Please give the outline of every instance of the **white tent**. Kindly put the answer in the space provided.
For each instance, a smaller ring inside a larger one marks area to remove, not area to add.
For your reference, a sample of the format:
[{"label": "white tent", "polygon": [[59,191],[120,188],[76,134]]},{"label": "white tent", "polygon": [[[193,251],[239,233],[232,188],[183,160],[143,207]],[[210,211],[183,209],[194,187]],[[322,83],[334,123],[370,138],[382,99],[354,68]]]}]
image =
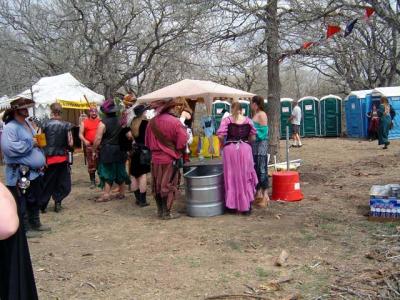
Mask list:
[{"label": "white tent", "polygon": [[5,96],[0,97],[0,110],[6,110],[4,109],[10,108],[10,103],[12,99],[10,101],[10,99],[7,95],[3,95]]},{"label": "white tent", "polygon": [[244,98],[248,99],[254,96],[254,94],[226,86],[210,81],[184,79],[174,84],[170,85],[138,98],[138,101],[142,103],[146,103],[169,98],[182,97],[192,99],[204,98],[210,105],[214,98],[221,97],[231,98],[237,100]]},{"label": "white tent", "polygon": [[87,104],[85,97],[87,98],[90,103],[95,103],[99,106],[104,100],[104,96],[96,93],[85,86],[69,73],[65,73],[60,75],[42,78],[29,89],[16,96],[11,100],[21,97],[32,99],[35,103],[35,113],[36,117],[41,118],[49,115],[49,105],[55,102],[59,102],[66,108],[84,109]]}]

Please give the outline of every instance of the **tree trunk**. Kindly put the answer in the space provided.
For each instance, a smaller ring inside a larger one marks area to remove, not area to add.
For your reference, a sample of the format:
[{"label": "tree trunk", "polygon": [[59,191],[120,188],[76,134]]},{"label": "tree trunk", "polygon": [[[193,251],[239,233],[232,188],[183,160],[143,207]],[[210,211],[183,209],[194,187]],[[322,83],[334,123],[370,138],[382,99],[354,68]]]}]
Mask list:
[{"label": "tree trunk", "polygon": [[104,87],[104,95],[105,99],[111,98],[112,96],[112,90],[111,85],[107,84],[105,84]]},{"label": "tree trunk", "polygon": [[278,11],[277,8],[278,0],[271,0],[267,6],[266,12],[268,21],[266,26],[265,32],[267,44],[268,82],[268,104],[267,108],[269,131],[269,152],[271,156],[275,155],[279,156],[280,126],[280,97],[281,89],[279,63],[279,33],[278,28],[279,24],[277,15]]}]

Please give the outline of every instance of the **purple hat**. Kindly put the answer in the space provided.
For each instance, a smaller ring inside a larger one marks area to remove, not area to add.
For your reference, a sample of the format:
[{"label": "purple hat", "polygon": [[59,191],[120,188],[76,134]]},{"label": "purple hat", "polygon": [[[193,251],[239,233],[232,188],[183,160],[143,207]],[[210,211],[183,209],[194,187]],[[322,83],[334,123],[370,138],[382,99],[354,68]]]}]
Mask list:
[{"label": "purple hat", "polygon": [[103,113],[107,114],[110,113],[115,113],[115,112],[119,111],[119,109],[117,105],[116,107],[114,100],[110,98],[106,100],[105,100],[101,106],[100,109]]}]

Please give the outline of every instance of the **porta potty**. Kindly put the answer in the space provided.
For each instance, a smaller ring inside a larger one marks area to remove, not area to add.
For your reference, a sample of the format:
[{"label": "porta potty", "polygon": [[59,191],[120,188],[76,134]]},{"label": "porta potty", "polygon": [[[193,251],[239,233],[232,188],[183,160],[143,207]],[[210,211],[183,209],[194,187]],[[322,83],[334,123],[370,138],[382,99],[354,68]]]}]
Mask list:
[{"label": "porta potty", "polygon": [[367,114],[371,106],[371,97],[369,96],[373,90],[361,90],[359,91],[353,91],[349,94],[347,99],[345,103],[345,112],[346,120],[347,136],[355,138],[366,138],[368,135],[368,121]]},{"label": "porta potty", "polygon": [[264,111],[266,112],[267,111],[268,101],[266,98],[264,101]]},{"label": "porta potty", "polygon": [[369,96],[370,98],[370,106],[368,111],[372,110],[372,105],[375,104],[379,108],[380,100],[381,96],[387,96],[389,103],[395,111],[396,113],[395,117],[393,121],[393,128],[389,132],[389,139],[400,139],[400,86],[395,87],[389,87],[375,88]]},{"label": "porta potty", "polygon": [[314,137],[320,135],[319,124],[319,102],[318,98],[311,96],[307,96],[299,99],[298,103],[302,111],[302,119],[300,127],[300,135],[304,137]]},{"label": "porta potty", "polygon": [[[288,120],[291,115],[292,109],[292,105],[293,99],[289,98],[281,98],[280,102],[281,112],[281,124],[280,133],[281,139],[286,139],[286,127],[288,123]],[[291,126],[289,126],[289,135],[291,135]]]},{"label": "porta potty", "polygon": [[230,103],[226,101],[217,100],[213,102],[212,107],[212,114],[215,120],[215,126],[216,130],[218,129],[221,123],[222,118],[224,109],[229,112],[231,111],[231,105]]},{"label": "porta potty", "polygon": [[240,105],[241,103],[242,111],[244,116],[250,117],[250,102],[246,100],[239,100]]},{"label": "porta potty", "polygon": [[341,124],[342,100],[340,97],[333,95],[328,95],[320,98],[320,122],[321,136],[328,137],[337,137],[341,135]]}]

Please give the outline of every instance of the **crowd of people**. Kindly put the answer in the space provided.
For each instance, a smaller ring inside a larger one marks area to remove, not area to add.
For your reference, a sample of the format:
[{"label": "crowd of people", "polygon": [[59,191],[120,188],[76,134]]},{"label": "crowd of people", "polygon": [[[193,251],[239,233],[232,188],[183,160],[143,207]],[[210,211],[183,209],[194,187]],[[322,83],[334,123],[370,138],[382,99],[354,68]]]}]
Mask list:
[{"label": "crowd of people", "polygon": [[[188,160],[188,146],[193,139],[190,127],[193,112],[184,98],[177,98],[154,102],[151,107],[157,112],[152,118],[148,117],[149,106],[142,104],[134,105],[135,99],[130,95],[124,99],[125,108],[122,112],[113,99],[108,99],[100,106],[101,118],[95,105],[90,106],[87,116],[80,123],[79,137],[83,144],[91,188],[101,187],[102,192],[95,202],[105,202],[126,197],[125,187],[129,186],[139,207],[147,207],[147,177],[151,172],[151,186],[157,208],[157,217],[163,220],[175,219],[180,216],[172,210],[177,196],[183,163]],[[0,225],[0,254],[2,258],[0,268],[7,271],[0,279],[0,299],[7,299],[23,291],[27,293],[29,299],[37,299],[26,238],[41,236],[41,232],[52,230],[41,222],[41,213],[46,213],[50,199],[54,199],[54,212],[62,211],[62,202],[71,193],[71,165],[74,146],[70,123],[63,120],[61,104],[53,103],[50,107],[51,117],[38,128],[30,122],[28,109],[34,105],[32,100],[20,98],[13,101],[3,117],[5,125],[1,137],[1,148],[5,164],[5,187],[0,183],[0,193],[7,201],[0,201],[0,216],[8,220],[6,226]],[[226,210],[236,213],[251,214],[254,200],[258,206],[266,206],[269,200],[268,193],[268,119],[264,107],[264,99],[260,96],[254,96],[251,101],[252,118],[244,116],[240,102],[233,102],[230,113],[225,114],[216,133],[219,138],[223,160]],[[382,97],[380,106],[373,109],[370,117],[378,120],[372,125],[378,129],[379,144],[389,147],[388,132],[392,125],[393,111],[386,98]],[[291,116],[287,121],[292,124],[294,147],[302,147],[299,133],[301,119],[301,110],[295,101]],[[18,264],[24,272],[23,277],[12,271],[11,264]],[[40,138],[43,133],[47,137],[44,145]]]}]

